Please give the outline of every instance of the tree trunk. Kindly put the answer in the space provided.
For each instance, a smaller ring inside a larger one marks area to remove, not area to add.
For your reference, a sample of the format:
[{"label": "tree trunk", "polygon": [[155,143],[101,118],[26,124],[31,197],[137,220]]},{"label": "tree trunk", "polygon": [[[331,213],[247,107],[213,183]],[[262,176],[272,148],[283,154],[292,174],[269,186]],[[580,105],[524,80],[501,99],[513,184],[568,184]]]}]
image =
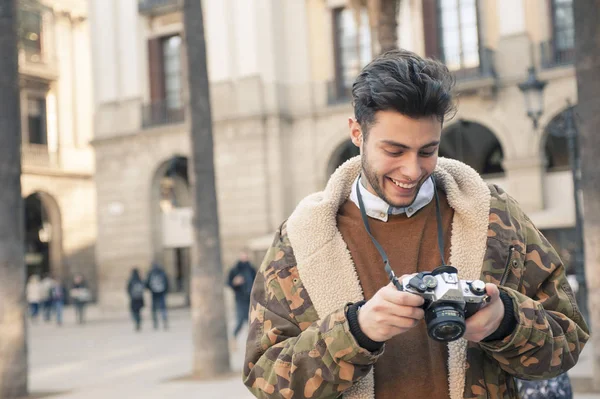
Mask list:
[{"label": "tree trunk", "polygon": [[24,212],[20,181],[21,167],[20,149],[21,145],[19,78],[18,72],[16,0],[0,0],[0,179],[0,399],[6,399],[27,396],[27,361],[24,286],[25,288],[24,239]]},{"label": "tree trunk", "polygon": [[576,68],[578,95],[578,103],[576,109],[580,117],[579,122],[583,200],[584,205],[583,210],[585,245],[585,265],[587,281],[591,328],[596,332],[591,337],[595,353],[593,353],[593,381],[596,390],[600,390],[600,336],[597,332],[600,328],[600,192],[600,170],[597,160],[597,153],[600,149],[600,136],[597,131],[600,124],[600,50],[600,26],[597,22],[600,17],[600,0],[575,0],[574,5]]},{"label": "tree trunk", "polygon": [[378,36],[381,53],[391,50],[398,49],[398,38],[397,34],[398,24],[397,17],[398,19],[398,12],[400,4],[400,0],[380,0],[380,9],[378,15],[379,19]]},{"label": "tree trunk", "polygon": [[219,228],[216,194],[211,111],[210,102],[205,41],[201,0],[184,0],[184,25],[186,42],[191,126],[192,168],[191,179],[194,202],[194,242],[192,250],[192,271],[190,292],[192,309],[194,353],[194,376],[208,378],[228,373],[230,369],[223,288],[224,284],[221,262]]},{"label": "tree trunk", "polygon": [[[373,56],[398,48],[398,37],[397,35],[398,23],[397,19],[401,0],[349,0],[350,7],[354,10],[357,30],[359,32],[361,24],[360,12],[366,7],[369,17],[369,22],[371,34],[371,41]],[[360,33],[357,36],[357,50],[360,55]]]}]

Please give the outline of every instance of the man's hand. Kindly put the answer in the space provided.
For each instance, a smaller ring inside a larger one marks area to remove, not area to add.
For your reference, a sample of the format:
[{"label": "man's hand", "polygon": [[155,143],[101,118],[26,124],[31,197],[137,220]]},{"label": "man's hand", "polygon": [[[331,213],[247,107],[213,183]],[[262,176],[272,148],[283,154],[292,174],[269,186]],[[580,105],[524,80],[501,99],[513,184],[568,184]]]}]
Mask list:
[{"label": "man's hand", "polygon": [[504,305],[499,295],[499,288],[494,284],[486,283],[486,293],[490,298],[490,302],[467,320],[466,321],[466,331],[464,337],[466,340],[474,342],[479,342],[493,333],[497,330],[501,323],[505,312]]},{"label": "man's hand", "polygon": [[237,287],[243,285],[245,282],[244,276],[238,275],[234,277],[232,281],[232,285]]},{"label": "man's hand", "polygon": [[374,341],[381,342],[387,341],[394,336],[405,332],[414,327],[424,316],[424,311],[418,306],[422,306],[424,302],[423,298],[417,295],[405,292],[398,291],[394,285],[391,283],[380,289],[374,296],[361,307],[358,314],[358,321],[360,328],[365,335]]}]

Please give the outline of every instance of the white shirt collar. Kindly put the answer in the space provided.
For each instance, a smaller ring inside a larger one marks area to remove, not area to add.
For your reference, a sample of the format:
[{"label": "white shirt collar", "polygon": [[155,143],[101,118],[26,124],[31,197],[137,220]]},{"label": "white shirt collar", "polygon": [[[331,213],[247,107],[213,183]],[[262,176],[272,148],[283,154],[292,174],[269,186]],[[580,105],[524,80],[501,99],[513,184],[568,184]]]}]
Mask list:
[{"label": "white shirt collar", "polygon": [[[434,186],[431,176],[421,186],[413,203],[406,207],[394,207],[385,202],[384,200],[368,191],[361,183],[358,184],[365,208],[368,216],[382,221],[387,222],[389,213],[395,215],[405,213],[409,218],[421,209],[430,203],[434,195]],[[360,174],[354,181],[352,185],[352,189],[350,198],[359,208],[358,198],[356,190],[357,182],[360,178]]]}]

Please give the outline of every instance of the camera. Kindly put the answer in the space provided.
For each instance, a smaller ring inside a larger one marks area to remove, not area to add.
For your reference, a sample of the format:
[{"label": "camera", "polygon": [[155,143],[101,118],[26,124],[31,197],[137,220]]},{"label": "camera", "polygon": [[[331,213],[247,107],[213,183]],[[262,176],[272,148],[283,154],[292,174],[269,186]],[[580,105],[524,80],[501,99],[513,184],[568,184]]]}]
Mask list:
[{"label": "camera", "polygon": [[445,265],[437,268],[430,272],[421,272],[415,275],[406,277],[400,281],[394,282],[399,290],[415,294],[424,298],[425,302],[423,306],[428,333],[432,339],[443,342],[455,341],[463,336],[466,328],[465,319],[477,312],[485,303],[489,302],[489,297],[486,293],[484,281],[478,280],[459,280],[458,272],[455,267]]}]

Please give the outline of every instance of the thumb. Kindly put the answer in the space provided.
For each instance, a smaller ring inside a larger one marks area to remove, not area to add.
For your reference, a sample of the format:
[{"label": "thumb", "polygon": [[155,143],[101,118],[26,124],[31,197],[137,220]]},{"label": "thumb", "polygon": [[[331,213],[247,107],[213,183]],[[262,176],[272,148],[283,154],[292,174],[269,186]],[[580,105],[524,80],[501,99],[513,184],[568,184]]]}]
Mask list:
[{"label": "thumb", "polygon": [[494,301],[499,299],[499,291],[498,287],[494,284],[490,283],[486,283],[486,291],[487,295],[490,297],[490,302]]}]

